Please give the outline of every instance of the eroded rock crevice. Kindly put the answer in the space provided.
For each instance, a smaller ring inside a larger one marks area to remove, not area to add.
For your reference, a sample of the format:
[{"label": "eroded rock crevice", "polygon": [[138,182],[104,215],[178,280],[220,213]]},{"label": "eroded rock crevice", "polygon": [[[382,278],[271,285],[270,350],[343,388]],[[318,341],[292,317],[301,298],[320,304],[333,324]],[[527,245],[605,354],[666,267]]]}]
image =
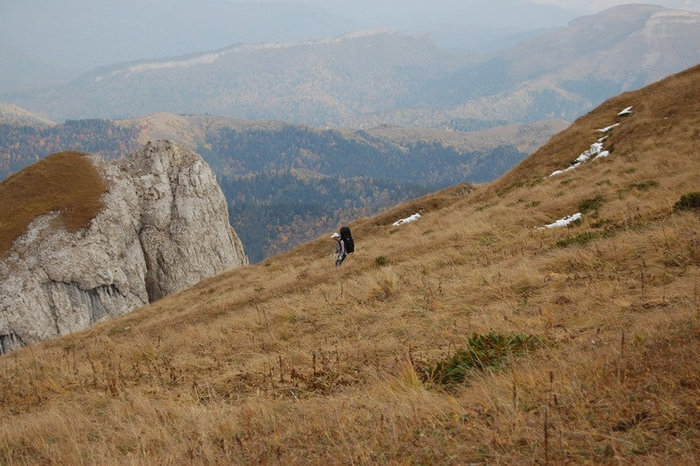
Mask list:
[{"label": "eroded rock crevice", "polygon": [[11,332],[12,333],[6,334],[0,334],[0,354],[6,354],[14,350],[24,346],[24,344],[19,336]]}]

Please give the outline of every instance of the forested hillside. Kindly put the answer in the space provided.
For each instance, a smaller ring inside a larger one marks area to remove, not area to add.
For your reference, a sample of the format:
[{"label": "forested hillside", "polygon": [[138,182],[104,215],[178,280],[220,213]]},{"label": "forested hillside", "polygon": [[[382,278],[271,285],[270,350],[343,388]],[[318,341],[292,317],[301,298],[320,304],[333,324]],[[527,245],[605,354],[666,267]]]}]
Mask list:
[{"label": "forested hillside", "polygon": [[246,248],[246,252],[251,262],[258,262],[266,257],[279,253],[319,235],[353,219],[373,214],[386,206],[393,205],[429,192],[429,188],[420,185],[399,183],[363,177],[352,178],[311,176],[307,173],[296,171],[265,172],[249,176],[232,177],[226,176],[221,177],[220,184],[229,202],[231,222]]},{"label": "forested hillside", "polygon": [[360,131],[349,135],[333,130],[322,131],[300,126],[289,125],[276,130],[249,129],[245,130],[223,129],[208,139],[212,164],[219,166],[220,182],[229,203],[232,223],[243,242],[252,263],[304,242],[355,218],[376,213],[382,209],[443,187],[467,181],[474,183],[489,181],[499,176],[526,156],[512,146],[502,146],[487,150],[467,151],[436,142],[413,142],[401,144]]},{"label": "forested hillside", "polygon": [[68,120],[64,124],[41,127],[6,124],[0,124],[0,180],[50,154],[69,150],[97,154],[109,159],[125,155],[135,150],[138,146],[137,140],[139,132],[137,128],[118,125],[108,120]]},{"label": "forested hillside", "polygon": [[[166,137],[184,140],[210,164],[216,173],[228,202],[230,221],[241,238],[252,263],[297,245],[359,217],[374,214],[382,209],[449,185],[464,182],[478,183],[493,180],[528,155],[509,145],[499,145],[496,138],[486,143],[466,144],[458,132],[450,132],[450,141],[442,133],[437,138],[428,133],[412,133],[412,137],[394,136],[389,128],[376,134],[362,131],[321,130],[299,125],[259,123],[222,119],[215,124],[203,117],[172,116],[181,126],[163,129],[162,120],[148,119],[115,121],[103,120],[69,120],[63,124],[42,127],[32,126],[0,125],[0,179],[51,153],[69,150],[98,154],[106,158],[116,158],[133,152],[146,140]],[[152,132],[157,126],[160,133]]]}]

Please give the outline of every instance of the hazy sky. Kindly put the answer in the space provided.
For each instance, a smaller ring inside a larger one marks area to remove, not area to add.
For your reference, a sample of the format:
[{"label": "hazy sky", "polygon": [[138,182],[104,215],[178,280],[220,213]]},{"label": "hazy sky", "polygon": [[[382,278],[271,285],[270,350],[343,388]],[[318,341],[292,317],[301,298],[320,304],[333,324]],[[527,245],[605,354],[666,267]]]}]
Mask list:
[{"label": "hazy sky", "polygon": [[700,10],[700,1],[696,0],[656,0],[632,2],[628,1],[610,0],[530,0],[536,3],[541,3],[554,4],[566,8],[591,12],[600,11],[617,5],[633,3],[646,3],[659,5],[671,8],[678,8],[690,10]]},{"label": "hazy sky", "polygon": [[[598,12],[611,7],[624,4],[636,3],[653,4],[671,8],[677,8],[689,10],[700,11],[700,0],[641,0],[635,1],[613,0],[529,0],[534,3],[547,4],[555,5],[582,13],[589,13]],[[343,4],[351,4],[354,2],[347,0],[343,0],[339,2],[338,0],[277,0],[313,5],[335,10]],[[414,4],[429,3],[425,0],[375,0],[371,3],[378,4],[392,4],[396,5],[407,4]],[[251,1],[263,2],[271,0],[228,0],[237,3],[243,3]]]}]

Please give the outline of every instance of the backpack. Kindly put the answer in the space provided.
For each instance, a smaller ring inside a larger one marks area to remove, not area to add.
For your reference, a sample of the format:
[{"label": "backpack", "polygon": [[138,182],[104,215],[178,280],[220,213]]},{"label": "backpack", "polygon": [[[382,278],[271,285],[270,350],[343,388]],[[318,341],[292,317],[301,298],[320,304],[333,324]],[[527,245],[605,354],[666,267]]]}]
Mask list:
[{"label": "backpack", "polygon": [[354,251],[354,241],[351,234],[350,228],[347,226],[342,226],[339,231],[341,238],[344,241],[346,252],[351,255]]}]

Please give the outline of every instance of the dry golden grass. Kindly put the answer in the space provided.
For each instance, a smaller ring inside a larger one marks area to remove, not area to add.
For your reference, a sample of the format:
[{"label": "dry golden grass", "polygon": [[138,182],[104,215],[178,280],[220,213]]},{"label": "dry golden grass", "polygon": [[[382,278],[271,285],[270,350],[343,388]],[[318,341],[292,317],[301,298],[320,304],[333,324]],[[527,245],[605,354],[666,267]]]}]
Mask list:
[{"label": "dry golden grass", "polygon": [[[682,194],[700,188],[698,85],[700,67],[656,86],[612,100],[582,119],[541,151],[500,181],[473,189],[464,185],[405,204],[382,215],[352,222],[357,252],[339,269],[333,268],[332,239],[324,237],[257,265],[231,271],[138,311],[64,338],[30,347],[0,358],[0,463],[7,464],[533,464],[697,464],[700,460],[700,231],[697,212],[675,212],[672,207]],[[534,335],[548,343],[499,369],[475,370],[460,386],[438,387],[423,378],[425,368],[453,354],[470,334],[491,332]],[[595,128],[611,125],[620,109],[635,104],[635,109],[609,137],[615,152],[559,177],[545,179],[597,139]],[[563,229],[537,230],[597,198],[581,222]],[[654,130],[662,117],[653,112],[663,104],[682,115],[667,132]],[[422,220],[395,228],[390,223],[422,209]],[[680,91],[691,86],[694,99]]]},{"label": "dry golden grass", "polygon": [[60,211],[58,220],[67,230],[74,232],[87,226],[102,207],[101,195],[106,191],[103,181],[91,163],[83,156],[87,155],[76,152],[63,152],[50,155],[40,161],[5,180],[0,183],[0,210],[2,217],[0,224],[0,258],[9,251],[13,243],[36,217],[47,212]]}]

